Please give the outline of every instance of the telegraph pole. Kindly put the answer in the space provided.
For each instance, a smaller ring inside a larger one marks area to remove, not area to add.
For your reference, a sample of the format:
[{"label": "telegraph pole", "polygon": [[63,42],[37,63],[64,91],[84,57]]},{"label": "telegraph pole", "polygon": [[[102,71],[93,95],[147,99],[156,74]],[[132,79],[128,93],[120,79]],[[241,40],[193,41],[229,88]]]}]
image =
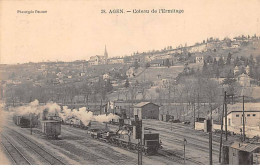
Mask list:
[{"label": "telegraph pole", "polygon": [[100,107],[100,116],[102,113],[102,99],[101,97],[101,101],[100,104],[101,102]]},{"label": "telegraph pole", "polygon": [[193,114],[194,118],[194,131],[195,129],[195,124],[196,120],[195,117],[196,119],[195,114],[196,116],[195,111],[195,102],[192,107],[193,107],[194,116]]},{"label": "telegraph pole", "polygon": [[210,103],[210,111],[211,109],[210,116],[210,122],[209,126],[210,124],[209,133],[209,164],[212,165],[213,164],[212,157],[212,107]]},{"label": "telegraph pole", "polygon": [[187,141],[184,137],[184,166],[186,161],[185,151],[185,147],[187,143]]},{"label": "telegraph pole", "polygon": [[198,92],[198,121],[199,119],[199,115],[200,105],[200,101],[199,98],[200,100],[199,94]]},{"label": "telegraph pole", "polygon": [[32,136],[32,113],[30,113],[30,133]]},{"label": "telegraph pole", "polygon": [[138,165],[142,165],[140,163],[140,138],[138,141]]},{"label": "telegraph pole", "polygon": [[227,103],[226,96],[227,98],[226,92],[225,90],[225,94],[224,97],[225,95],[224,100],[225,104],[224,102],[225,108],[225,134],[226,142],[228,140],[227,127]]},{"label": "telegraph pole", "polygon": [[139,126],[138,127],[137,129],[139,129],[138,133],[139,131],[138,139],[139,137],[138,144],[138,165],[142,165],[142,148],[143,150],[142,145],[142,119],[140,120],[138,119],[137,121]]},{"label": "telegraph pole", "polygon": [[245,116],[244,103],[244,94],[243,96],[243,141],[245,141]]},{"label": "telegraph pole", "polygon": [[225,108],[225,104],[223,102],[223,108],[221,118],[221,131],[220,144],[219,157],[219,163],[221,163],[221,159],[222,145],[223,129],[223,120]]}]

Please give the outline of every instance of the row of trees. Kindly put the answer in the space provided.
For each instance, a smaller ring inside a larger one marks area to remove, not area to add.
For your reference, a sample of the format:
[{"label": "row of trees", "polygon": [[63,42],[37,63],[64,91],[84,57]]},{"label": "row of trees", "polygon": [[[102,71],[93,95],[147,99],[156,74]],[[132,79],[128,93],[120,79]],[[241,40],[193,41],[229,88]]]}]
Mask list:
[{"label": "row of trees", "polygon": [[45,103],[51,101],[63,103],[67,103],[82,102],[79,97],[83,97],[83,102],[88,103],[91,97],[92,102],[98,99],[107,100],[107,94],[113,90],[113,87],[110,80],[104,80],[100,77],[99,81],[94,83],[86,81],[85,82],[77,83],[66,84],[53,86],[34,86],[30,83],[23,84],[17,85],[12,85],[8,86],[4,95],[7,102],[13,104],[23,102],[21,103],[26,103],[30,102],[35,99],[38,99],[40,103]]}]

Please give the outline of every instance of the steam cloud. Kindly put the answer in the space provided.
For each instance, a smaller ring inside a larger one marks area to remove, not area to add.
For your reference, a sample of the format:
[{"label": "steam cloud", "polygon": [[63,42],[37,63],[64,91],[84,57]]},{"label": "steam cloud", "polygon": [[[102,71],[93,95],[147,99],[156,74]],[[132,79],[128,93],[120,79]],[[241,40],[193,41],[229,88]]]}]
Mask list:
[{"label": "steam cloud", "polygon": [[93,115],[93,112],[89,111],[87,111],[86,107],[79,108],[79,110],[74,109],[72,110],[67,107],[68,106],[63,106],[63,109],[60,116],[64,121],[73,117],[82,121],[84,125],[88,125],[90,121],[104,122],[108,122],[112,120],[113,119],[119,119],[120,117],[111,113],[107,115],[103,114],[104,115]]},{"label": "steam cloud", "polygon": [[42,116],[45,110],[47,112],[47,116],[58,116],[64,121],[69,120],[67,119],[73,118],[81,120],[84,125],[88,125],[90,121],[104,122],[108,122],[112,120],[113,119],[119,119],[119,116],[115,115],[111,113],[107,115],[103,114],[104,115],[93,115],[93,112],[89,111],[88,112],[86,107],[79,108],[78,110],[76,109],[70,109],[66,106],[63,106],[63,110],[61,110],[61,107],[56,103],[50,102],[45,105],[40,105],[38,100],[36,100],[26,105],[22,106],[12,109],[16,115],[26,115],[33,114]]},{"label": "steam cloud", "polygon": [[27,115],[31,114],[40,115],[38,114],[42,115],[43,111],[47,111],[48,113],[48,115],[54,115],[59,116],[59,114],[61,110],[60,106],[58,104],[51,102],[50,102],[45,105],[40,105],[38,100],[34,100],[34,101],[30,103],[27,105],[16,107],[13,109],[12,110],[15,114],[20,115]]}]

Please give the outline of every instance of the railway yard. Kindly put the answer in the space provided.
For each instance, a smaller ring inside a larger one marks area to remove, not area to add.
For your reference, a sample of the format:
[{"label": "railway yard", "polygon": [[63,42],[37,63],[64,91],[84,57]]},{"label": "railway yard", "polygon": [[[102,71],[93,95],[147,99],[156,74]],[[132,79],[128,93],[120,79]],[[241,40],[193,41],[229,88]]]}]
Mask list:
[{"label": "railway yard", "polygon": [[[87,130],[70,126],[71,125],[61,125],[61,135],[56,139],[47,138],[39,129],[35,128],[32,129],[32,135],[30,135],[30,128],[21,128],[14,124],[10,115],[1,131],[1,150],[6,156],[8,158],[9,164],[53,164],[51,165],[74,164],[103,165],[124,165],[122,164],[133,165],[138,163],[137,151],[117,146],[116,145],[92,138]],[[184,164],[183,142],[184,138],[187,140],[185,156],[186,154],[185,164],[193,165],[196,164],[208,164],[209,156],[208,139],[208,135],[203,132],[193,130],[192,126],[179,123],[172,123],[148,119],[144,119],[143,124],[144,128],[154,133],[159,133],[163,148],[158,150],[157,154],[149,155],[143,155],[142,164],[161,165],[167,164],[172,165]],[[219,143],[219,135],[213,135],[213,163],[218,165]],[[108,124],[108,128],[111,130],[115,130],[119,127],[116,125]]]}]

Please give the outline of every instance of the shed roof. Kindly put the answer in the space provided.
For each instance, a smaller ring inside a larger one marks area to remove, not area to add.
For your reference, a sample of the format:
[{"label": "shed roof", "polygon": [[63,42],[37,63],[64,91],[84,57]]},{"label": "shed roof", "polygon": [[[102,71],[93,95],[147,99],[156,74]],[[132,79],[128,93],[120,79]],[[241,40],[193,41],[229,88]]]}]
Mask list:
[{"label": "shed roof", "polygon": [[153,104],[157,106],[159,106],[159,105],[149,102],[141,102],[133,106],[136,107],[142,107],[148,104]]},{"label": "shed roof", "polygon": [[239,142],[235,142],[229,147],[243,151],[249,152],[253,152],[259,148],[260,148],[260,145],[259,144],[255,144],[247,143],[249,144],[245,143]]}]

